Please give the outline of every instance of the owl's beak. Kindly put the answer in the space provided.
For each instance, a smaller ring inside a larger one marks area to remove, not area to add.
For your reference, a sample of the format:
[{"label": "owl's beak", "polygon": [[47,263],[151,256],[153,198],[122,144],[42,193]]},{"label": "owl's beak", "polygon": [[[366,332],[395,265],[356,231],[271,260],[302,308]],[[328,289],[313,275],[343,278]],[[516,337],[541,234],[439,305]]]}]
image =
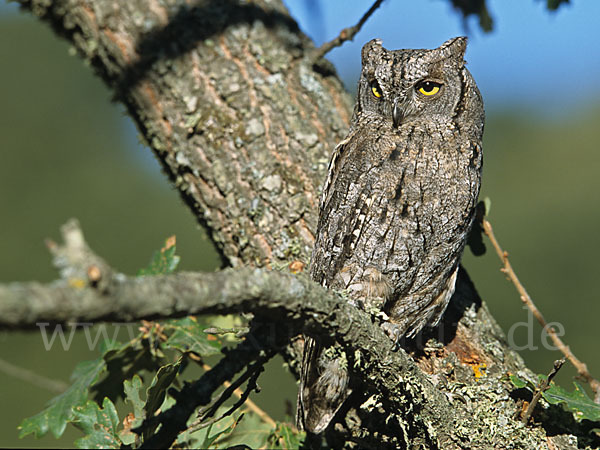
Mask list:
[{"label": "owl's beak", "polygon": [[404,117],[402,110],[398,103],[397,97],[394,101],[393,105],[392,114],[393,124],[395,128],[398,128],[402,121]]}]

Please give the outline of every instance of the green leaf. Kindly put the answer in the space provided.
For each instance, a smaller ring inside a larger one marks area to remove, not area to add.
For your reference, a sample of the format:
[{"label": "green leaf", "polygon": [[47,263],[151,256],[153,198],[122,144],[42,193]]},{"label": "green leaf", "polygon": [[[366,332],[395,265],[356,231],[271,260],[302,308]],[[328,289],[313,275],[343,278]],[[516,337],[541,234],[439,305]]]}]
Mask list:
[{"label": "green leaf", "polygon": [[[581,420],[600,421],[600,405],[594,402],[585,392],[578,383],[574,382],[575,390],[570,392],[552,382],[549,388],[544,391],[542,395],[546,401],[551,404],[561,404],[565,410],[572,412],[577,420]],[[534,385],[530,381],[524,380],[515,375],[510,375],[510,380],[515,387],[520,388],[525,388],[534,393],[538,387]],[[546,377],[545,375],[538,375],[539,380],[538,385],[540,385]]]},{"label": "green leaf", "polygon": [[[226,438],[229,433],[231,433],[244,414],[242,414],[237,417],[233,416],[228,416],[206,427],[198,429],[194,427],[188,428],[179,434],[177,438],[177,448],[211,448],[211,445],[220,437]],[[219,417],[227,411],[230,407],[222,406],[215,412],[215,417]]]},{"label": "green leaf", "polygon": [[136,373],[130,382],[129,380],[124,381],[124,390],[126,397],[124,402],[129,403],[133,406],[133,412],[136,418],[145,418],[144,413],[144,408],[145,402],[141,399],[140,395],[140,391],[143,384],[141,379]]},{"label": "green leaf", "polygon": [[[176,363],[163,366],[159,369],[147,391],[146,397],[147,399],[144,408],[144,418],[153,417],[157,410],[162,406],[166,396],[167,390],[171,385],[177,376],[181,363],[181,358]],[[143,438],[146,439],[155,431],[158,424],[144,428],[143,433]]]},{"label": "green leaf", "polygon": [[139,270],[137,275],[139,276],[168,274],[174,272],[180,260],[179,256],[175,255],[176,247],[175,242],[176,244],[175,236],[172,236],[166,239],[164,247],[159,251],[155,251],[151,260],[148,266]]},{"label": "green leaf", "polygon": [[487,9],[486,2],[485,0],[451,0],[453,5],[457,10],[461,11],[465,19],[472,15],[478,17],[480,26],[483,31],[488,32],[492,30],[493,26],[493,21]]},{"label": "green leaf", "polygon": [[575,389],[573,392],[569,392],[563,388],[553,383],[542,395],[550,404],[561,404],[567,410],[573,413],[577,420],[582,420],[586,419],[592,421],[600,421],[600,404],[595,403],[585,392],[578,383],[574,382]]},{"label": "green leaf", "polygon": [[[237,424],[244,414],[242,414],[235,420],[231,417],[229,421],[224,419],[217,422],[217,423],[207,427],[205,437],[200,448],[209,448],[219,437],[224,436],[230,434],[237,425]],[[215,433],[211,434],[213,427],[217,429]],[[225,425],[229,422],[232,424],[228,426]]]},{"label": "green leaf", "polygon": [[162,404],[165,398],[167,390],[175,379],[178,373],[181,363],[181,358],[176,363],[170,364],[160,367],[151,384],[147,391],[147,399],[145,407],[146,417],[152,417]]},{"label": "green leaf", "polygon": [[227,446],[231,446],[243,444],[251,448],[261,448],[268,447],[267,444],[273,432],[273,428],[268,424],[262,421],[258,415],[250,412],[247,412],[239,416],[235,427],[228,435],[217,440],[220,445],[226,444]]},{"label": "green leaf", "polygon": [[80,362],[76,367],[71,377],[73,384],[64,392],[51,400],[48,407],[39,413],[29,418],[24,419],[18,428],[20,438],[32,433],[38,438],[50,431],[57,439],[63,434],[67,423],[73,420],[73,408],[84,405],[88,398],[90,386],[97,381],[99,377],[106,369],[106,363],[103,356],[120,343],[105,341],[101,344],[102,355],[95,360]]},{"label": "green leaf", "polygon": [[99,404],[105,396],[114,400],[120,397],[124,397],[124,381],[130,379],[136,374],[145,370],[151,373],[155,373],[160,366],[164,365],[163,358],[159,356],[148,339],[136,338],[117,349],[111,350],[104,355],[107,369],[107,374],[101,381],[93,386],[94,398]]},{"label": "green leaf", "polygon": [[[168,402],[171,406],[172,403],[165,400],[167,391],[177,376],[181,363],[181,359],[173,364],[168,364],[159,368],[150,385],[146,392],[146,401],[142,400],[140,393],[143,386],[142,380],[138,375],[134,375],[131,381],[126,380],[123,384],[126,403],[130,403],[133,407],[133,412],[126,419],[124,423],[124,428],[119,434],[123,443],[127,445],[131,445],[139,439],[138,434],[131,431],[142,425],[144,420],[148,417],[152,417],[159,408],[164,407]],[[142,437],[146,439],[155,431],[156,426],[143,429]]]},{"label": "green leaf", "polygon": [[130,430],[141,425],[146,416],[144,407],[145,403],[140,396],[140,392],[143,384],[141,378],[135,374],[131,381],[125,379],[124,384],[125,402],[130,403],[133,407],[133,413],[128,416],[127,424],[123,430],[119,432],[119,436],[124,445],[131,445],[138,439],[138,435]]},{"label": "green leaf", "polygon": [[213,336],[204,332],[205,326],[198,323],[197,319],[193,317],[188,317],[178,320],[173,320],[165,323],[165,329],[174,330],[164,345],[182,352],[193,352],[201,356],[209,356],[221,353],[221,343],[217,340],[212,340]]},{"label": "green leaf", "polygon": [[300,446],[305,436],[305,433],[296,431],[288,424],[279,422],[275,431],[273,434],[273,438],[278,446],[283,449],[298,449]]},{"label": "green leaf", "polygon": [[528,389],[532,392],[536,391],[535,390],[535,387],[530,381],[524,380],[519,377],[516,375],[510,375],[509,377],[511,382],[516,388],[520,389],[524,388]]},{"label": "green leaf", "polygon": [[85,433],[86,436],[75,441],[75,445],[79,448],[89,449],[94,448],[104,449],[109,448],[120,448],[121,441],[116,430],[119,424],[119,418],[115,407],[110,399],[105,398],[101,410],[98,404],[90,400],[84,405],[73,408],[74,418],[74,425]]},{"label": "green leaf", "polygon": [[[178,435],[177,442],[178,448],[225,448],[245,445],[245,448],[273,448],[273,445],[268,445],[273,436],[275,429],[261,420],[259,416],[251,412],[241,413],[238,410],[231,415],[227,416],[205,428],[197,429],[191,432],[188,429]],[[215,417],[219,417],[227,411],[230,407],[224,406],[219,408],[215,414]]]}]

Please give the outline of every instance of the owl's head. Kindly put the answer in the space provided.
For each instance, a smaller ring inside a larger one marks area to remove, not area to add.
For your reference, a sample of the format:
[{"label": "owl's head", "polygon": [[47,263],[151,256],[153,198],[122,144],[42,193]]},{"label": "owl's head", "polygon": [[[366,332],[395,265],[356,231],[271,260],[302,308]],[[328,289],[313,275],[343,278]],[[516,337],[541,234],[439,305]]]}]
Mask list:
[{"label": "owl's head", "polygon": [[466,37],[457,37],[449,40],[436,49],[431,50],[419,49],[397,50],[391,51],[383,48],[379,39],[375,39],[365,44],[362,50],[362,71],[358,89],[358,97],[356,113],[381,116],[397,129],[401,124],[424,118],[429,120],[457,118],[465,112],[466,107],[480,109],[483,114],[481,98],[473,79],[465,67],[464,55],[467,41]]}]

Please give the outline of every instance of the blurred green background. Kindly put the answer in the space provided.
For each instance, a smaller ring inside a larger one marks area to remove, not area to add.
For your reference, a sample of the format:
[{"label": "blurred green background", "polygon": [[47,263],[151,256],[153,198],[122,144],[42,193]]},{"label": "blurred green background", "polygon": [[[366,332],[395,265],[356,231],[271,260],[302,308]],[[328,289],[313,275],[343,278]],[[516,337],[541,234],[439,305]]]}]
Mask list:
[{"label": "blurred green background", "polygon": [[[0,252],[0,282],[33,280],[50,281],[56,277],[43,242],[46,237],[59,239],[58,227],[71,217],[78,217],[90,245],[118,269],[131,275],[147,263],[153,251],[161,247],[165,238],[175,233],[183,270],[215,270],[220,262],[209,240],[162,175],[149,150],[137,142],[132,122],[123,112],[123,107],[110,102],[111,93],[48,27],[25,15],[0,15]],[[549,116],[532,109],[488,106],[485,139],[485,166],[482,196],[492,198],[491,220],[500,242],[510,254],[511,261],[520,278],[548,321],[558,321],[564,328],[566,342],[596,376],[600,378],[600,361],[597,356],[599,302],[595,281],[600,265],[598,261],[600,210],[597,199],[600,168],[600,103],[570,104],[568,112]],[[77,361],[97,357],[80,332],[67,352],[58,345],[46,352],[39,332],[0,333],[0,359],[52,379],[67,381]],[[50,437],[18,440],[16,428],[22,419],[39,412],[55,393],[0,370],[0,446],[46,447],[70,446],[80,434],[70,429],[60,441]],[[514,289],[499,271],[500,263],[488,244],[488,253],[478,259],[466,252],[464,262],[479,291],[506,332],[528,318]],[[275,361],[260,383],[264,390],[255,400],[276,418],[283,418],[286,399],[293,403],[296,390],[291,377]],[[560,354],[543,349],[540,327],[534,323],[530,334],[521,326],[513,335],[515,345],[539,347],[520,352],[534,371],[547,373]],[[571,367],[562,370],[557,381],[570,387]]]}]

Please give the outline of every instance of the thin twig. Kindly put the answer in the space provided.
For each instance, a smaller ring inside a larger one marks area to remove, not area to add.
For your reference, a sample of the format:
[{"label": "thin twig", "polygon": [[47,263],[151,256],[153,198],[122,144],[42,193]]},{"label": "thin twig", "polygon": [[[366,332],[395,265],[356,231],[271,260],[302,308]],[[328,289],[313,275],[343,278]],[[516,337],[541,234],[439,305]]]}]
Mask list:
[{"label": "thin twig", "polygon": [[[251,366],[250,366],[246,372],[242,375],[233,383],[226,381],[223,384],[226,388],[217,401],[212,404],[209,410],[203,414],[202,420],[212,416],[216,411],[219,406],[233,394],[240,398],[245,396],[244,392],[238,387],[244,382],[251,377],[258,376],[263,369],[264,361],[258,361]],[[269,417],[257,406],[253,404],[256,409],[252,409],[254,411],[258,410],[270,419],[265,421],[274,427],[277,424]],[[204,364],[203,367],[210,369],[210,366]]]},{"label": "thin twig", "polygon": [[[260,417],[262,421],[268,424],[273,427],[276,427],[276,422],[263,410],[251,400],[248,398],[245,403],[247,408],[256,414]],[[238,387],[232,392],[236,397],[240,398],[245,394]],[[206,371],[211,370],[210,366],[206,364],[201,365]],[[227,388],[231,386],[231,382],[226,381],[222,384]]]},{"label": "thin twig", "polygon": [[316,61],[322,57],[327,53],[334,48],[342,45],[345,41],[352,40],[354,37],[360,30],[364,24],[381,4],[384,0],[376,0],[369,9],[362,17],[356,25],[349,27],[343,29],[336,38],[323,44],[316,50],[314,60]]},{"label": "thin twig", "polygon": [[522,423],[526,425],[529,421],[536,405],[542,396],[543,392],[547,390],[550,386],[552,380],[566,361],[566,357],[563,358],[554,362],[553,368],[546,378],[539,386],[536,390],[533,396],[532,400],[527,408],[523,413],[521,418]]},{"label": "thin twig", "polygon": [[556,347],[561,351],[577,370],[579,376],[590,385],[595,394],[595,402],[600,404],[600,382],[592,377],[585,363],[576,358],[570,349],[560,338],[553,327],[549,326],[539,310],[535,305],[514,271],[508,259],[508,253],[503,251],[494,235],[492,227],[488,219],[484,219],[482,224],[484,232],[491,242],[496,252],[503,263],[502,272],[506,275],[516,288],[522,301],[529,309],[551,339]]},{"label": "thin twig", "polygon": [[12,364],[0,358],[0,371],[15,378],[20,379],[47,390],[58,393],[61,393],[68,389],[69,385],[63,381],[50,379],[40,375],[32,371]]},{"label": "thin twig", "polygon": [[[247,401],[250,394],[253,390],[257,389],[256,381],[261,372],[262,367],[254,371],[254,372],[250,377],[246,389],[242,392],[238,387],[234,391],[239,398],[233,406],[220,416],[207,420],[205,419],[211,414],[207,413],[205,414],[190,425],[186,431],[193,432],[199,430],[215,423],[230,415],[239,408]],[[242,394],[238,396],[236,392],[240,392]],[[274,421],[272,426],[275,426]]]}]

